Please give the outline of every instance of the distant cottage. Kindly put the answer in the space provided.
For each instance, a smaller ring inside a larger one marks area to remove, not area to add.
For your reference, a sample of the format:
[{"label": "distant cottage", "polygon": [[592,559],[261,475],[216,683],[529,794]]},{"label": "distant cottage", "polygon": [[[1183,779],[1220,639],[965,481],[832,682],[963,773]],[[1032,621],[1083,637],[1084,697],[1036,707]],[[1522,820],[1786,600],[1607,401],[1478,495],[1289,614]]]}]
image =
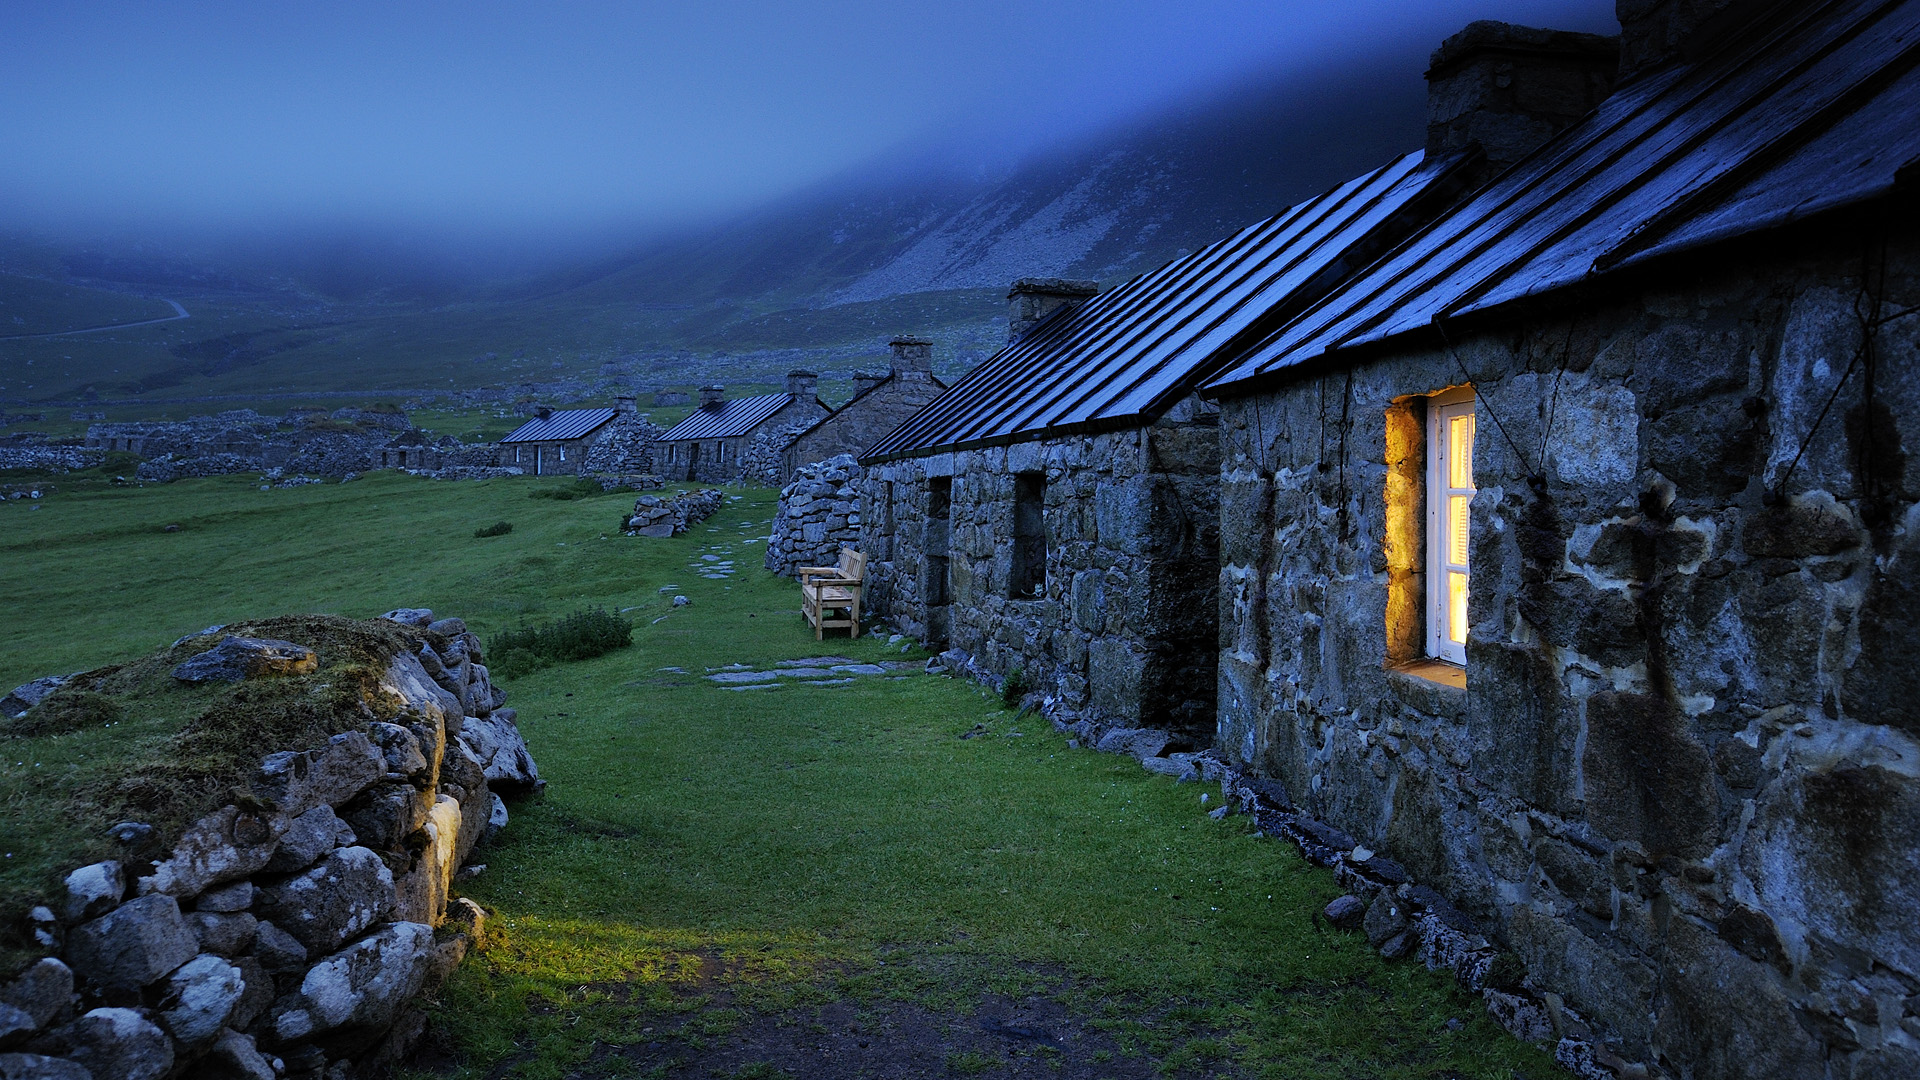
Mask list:
[{"label": "distant cottage", "polygon": [[799,467],[844,454],[857,455],[944,392],[946,385],[931,374],[932,341],[904,335],[891,341],[890,371],[883,373],[863,373],[855,375],[855,396],[809,428],[799,433],[785,449],[780,485],[784,485]]},{"label": "distant cottage", "polygon": [[535,416],[500,440],[498,465],[516,467],[533,475],[578,474],[592,469],[597,472],[645,473],[651,471],[650,443],[658,430],[637,414],[634,396],[618,396],[612,408],[561,410],[540,407]]},{"label": "distant cottage", "polygon": [[660,437],[655,466],[668,480],[704,483],[724,483],[741,478],[748,450],[755,436],[768,433],[791,433],[824,418],[832,411],[816,397],[817,377],[814,372],[798,370],[788,373],[785,393],[726,400],[723,386],[702,386],[699,408]]}]

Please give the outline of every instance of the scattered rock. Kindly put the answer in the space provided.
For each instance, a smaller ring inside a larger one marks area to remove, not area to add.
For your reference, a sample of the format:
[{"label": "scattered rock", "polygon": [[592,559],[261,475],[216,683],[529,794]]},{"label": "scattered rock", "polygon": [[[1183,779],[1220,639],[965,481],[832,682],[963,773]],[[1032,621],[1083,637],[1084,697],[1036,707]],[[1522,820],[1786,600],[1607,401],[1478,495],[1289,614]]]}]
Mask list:
[{"label": "scattered rock", "polygon": [[282,640],[227,636],[213,648],[196,656],[177,666],[173,671],[174,678],[191,683],[218,681],[236,682],[255,677],[308,674],[318,669],[317,656],[311,648]]},{"label": "scattered rock", "polygon": [[59,1020],[70,1006],[74,988],[74,975],[67,965],[57,958],[47,957],[30,966],[12,981],[0,986],[0,1001],[21,1010],[29,1017],[34,1028],[43,1028]]},{"label": "scattered rock", "polygon": [[288,822],[282,814],[260,814],[235,806],[226,806],[192,824],[182,835],[168,859],[157,865],[153,874],[139,881],[140,893],[161,893],[178,897],[191,897],[212,886],[250,875],[266,867]]},{"label": "scattered rock", "polygon": [[273,1019],[273,1029],[278,1039],[291,1041],[349,1026],[374,1027],[391,1021],[401,1005],[421,988],[433,943],[433,929],[423,924],[402,922],[389,924],[317,964],[307,972],[298,991],[290,996]]},{"label": "scattered rock", "polygon": [[1342,929],[1354,929],[1362,926],[1367,914],[1367,905],[1357,897],[1350,895],[1343,895],[1336,898],[1327,905],[1323,913],[1327,920],[1333,925]]},{"label": "scattered rock", "polygon": [[209,1080],[274,1080],[276,1074],[270,1062],[258,1051],[253,1037],[230,1030],[221,1033],[201,1065]]},{"label": "scattered rock", "polygon": [[71,923],[87,920],[105,913],[117,905],[125,892],[125,876],[120,861],[109,860],[82,867],[67,875],[64,881],[65,893],[60,914],[65,921]]},{"label": "scattered rock", "polygon": [[1408,919],[1397,900],[1390,895],[1382,894],[1369,907],[1364,917],[1363,924],[1370,945],[1378,949],[1390,939],[1404,931],[1408,925]]},{"label": "scattered rock", "polygon": [[46,676],[14,688],[6,697],[0,699],[0,715],[10,719],[18,719],[69,680],[72,676]]},{"label": "scattered rock", "polygon": [[371,849],[356,846],[336,850],[314,868],[264,892],[259,911],[277,928],[296,938],[309,956],[330,952],[383,918],[391,911],[395,896],[393,875],[383,860]]},{"label": "scattered rock", "polygon": [[678,608],[690,606],[692,602],[689,598],[683,595],[675,595],[672,599],[672,606]]},{"label": "scattered rock", "polygon": [[68,1060],[27,1053],[0,1054],[0,1080],[94,1080],[93,1074],[80,1064]]},{"label": "scattered rock", "polygon": [[1170,733],[1156,729],[1142,728],[1126,729],[1122,728],[1110,731],[1099,739],[1096,749],[1102,752],[1129,754],[1142,760],[1158,757],[1172,740]]},{"label": "scattered rock", "polygon": [[[1188,762],[1167,758],[1149,756],[1141,760],[1143,767],[1150,772],[1171,777],[1182,783],[1199,779],[1197,770]],[[1223,817],[1228,808],[1223,806],[1218,809]]]},{"label": "scattered rock", "polygon": [[489,792],[491,803],[491,808],[484,835],[485,842],[491,842],[500,831],[506,827],[509,819],[508,811],[504,801],[497,793]]},{"label": "scattered rock", "polygon": [[247,912],[222,913],[197,911],[186,916],[187,923],[193,929],[202,952],[224,957],[239,956],[252,945],[258,926],[258,918]]},{"label": "scattered rock", "polygon": [[170,895],[147,895],[125,903],[108,914],[73,929],[65,953],[76,974],[96,988],[136,990],[154,982],[198,953],[198,941],[182,917],[176,900]]},{"label": "scattered rock", "polygon": [[[294,819],[281,837],[279,846],[264,868],[269,872],[284,873],[302,870],[310,866],[328,851],[338,847],[350,846],[357,841],[352,828],[340,820],[331,806],[323,804],[307,811]],[[207,898],[203,896],[198,906],[205,911]]]},{"label": "scattered rock", "polygon": [[201,955],[186,963],[169,977],[159,1016],[162,1024],[181,1043],[191,1046],[206,1043],[219,1034],[242,997],[244,982],[238,969],[220,957]]},{"label": "scattered rock", "polygon": [[174,1063],[173,1043],[164,1032],[135,1010],[127,1008],[99,1008],[86,1013],[65,1031],[72,1048],[69,1056],[100,1080],[158,1080],[170,1072]]}]

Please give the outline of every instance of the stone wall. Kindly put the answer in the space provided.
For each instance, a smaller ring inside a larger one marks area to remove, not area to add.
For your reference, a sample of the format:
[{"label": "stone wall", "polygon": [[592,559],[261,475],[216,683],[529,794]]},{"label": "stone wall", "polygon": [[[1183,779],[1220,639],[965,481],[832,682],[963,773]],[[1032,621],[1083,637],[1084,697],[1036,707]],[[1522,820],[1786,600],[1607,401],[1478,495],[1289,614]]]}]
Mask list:
[{"label": "stone wall", "polygon": [[[1216,593],[1218,438],[1211,410],[1190,398],[1147,427],[909,459],[870,466],[859,485],[872,614],[933,645],[964,650],[980,668],[1002,678],[1018,668],[1033,688],[1102,722],[1169,729],[1188,741],[1211,741],[1217,638]],[[1038,598],[1011,598],[1016,564],[1016,489],[1023,475],[1043,477],[1044,578]],[[944,518],[936,509],[943,484],[950,502]]]},{"label": "stone wall", "polygon": [[785,461],[788,448],[796,436],[807,428],[807,423],[795,423],[778,429],[756,433],[746,445],[741,464],[741,482],[751,485],[780,488],[788,481],[788,475]]},{"label": "stone wall", "polygon": [[786,447],[781,467],[782,481],[795,477],[803,466],[841,455],[857,455],[942,393],[945,388],[924,370],[893,371],[882,381],[845,404],[826,419],[802,433]]},{"label": "stone wall", "polygon": [[665,538],[686,533],[691,525],[712,516],[723,506],[725,497],[721,490],[705,489],[689,493],[683,490],[670,497],[643,495],[637,499],[632,513],[622,516],[621,530],[626,535]]},{"label": "stone wall", "polygon": [[863,520],[860,509],[858,488],[865,472],[850,455],[843,455],[802,467],[781,494],[765,558],[765,568],[783,576],[795,577],[799,566],[829,566],[837,564],[841,547],[861,549]]},{"label": "stone wall", "polygon": [[161,463],[155,473],[192,476],[274,469],[332,477],[379,468],[388,443],[409,427],[405,413],[344,408],[329,412],[301,409],[276,419],[248,410],[232,410],[208,417],[194,417],[184,421],[153,421],[91,424],[85,442],[89,448],[132,452]]},{"label": "stone wall", "polygon": [[[540,782],[502,693],[489,682],[478,639],[457,619],[434,621],[431,612],[408,608],[387,617],[421,629],[419,654],[395,654],[365,702],[370,721],[318,748],[268,754],[247,789],[164,844],[154,828],[134,821],[112,827],[123,855],[72,871],[55,903],[34,910],[29,920],[49,956],[0,985],[0,1074],[70,1080],[180,1076],[318,1080],[377,1072],[404,1053],[425,1022],[411,999],[450,973],[482,932],[484,915],[471,901],[449,899],[453,878],[479,842],[507,821],[499,792],[527,792]],[[203,637],[219,641],[174,669],[174,678],[192,682],[311,673],[316,654],[300,643],[218,636],[218,627]]]},{"label": "stone wall", "polygon": [[644,416],[628,413],[618,415],[597,433],[585,456],[582,471],[587,474],[621,476],[644,476],[655,474],[655,443],[664,430]]},{"label": "stone wall", "polygon": [[[1905,683],[1920,625],[1920,474],[1908,466],[1903,440],[1920,405],[1920,317],[1888,321],[1863,353],[1862,319],[1920,302],[1920,245],[1901,227],[1882,283],[1862,286],[1860,237],[1742,252],[1676,270],[1643,294],[1587,297],[1579,313],[1452,333],[1456,348],[1407,348],[1222,403],[1219,748],[1237,763],[1279,782],[1283,798],[1401,866],[1524,962],[1530,984],[1600,1024],[1603,1060],[1648,1063],[1688,1078],[1920,1075],[1920,939],[1910,915],[1920,896],[1920,705]],[[1395,666],[1422,651],[1423,396],[1467,381],[1477,389],[1469,638],[1463,690]]]}]

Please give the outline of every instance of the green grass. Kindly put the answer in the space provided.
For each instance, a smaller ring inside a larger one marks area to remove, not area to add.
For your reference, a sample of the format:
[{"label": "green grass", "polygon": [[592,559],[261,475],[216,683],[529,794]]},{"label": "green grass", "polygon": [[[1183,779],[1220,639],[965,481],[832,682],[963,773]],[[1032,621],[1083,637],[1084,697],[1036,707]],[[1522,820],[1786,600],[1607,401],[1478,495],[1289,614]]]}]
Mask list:
[{"label": "green grass", "polygon": [[172,307],[159,300],[103,289],[85,287],[11,273],[0,273],[0,337],[58,332],[168,317],[175,314]]},{"label": "green grass", "polygon": [[[1070,748],[1039,717],[1016,715],[974,685],[924,675],[732,693],[700,677],[706,667],[821,655],[899,659],[880,639],[815,641],[799,620],[794,585],[757,569],[773,494],[755,490],[682,538],[620,538],[613,526],[629,496],[529,501],[530,480],[442,483],[382,474],[357,482],[262,492],[242,481],[214,479],[143,489],[103,488],[57,499],[38,512],[0,506],[0,598],[16,616],[0,658],[0,684],[125,658],[212,622],[298,610],[364,615],[407,604],[465,617],[481,635],[597,605],[636,622],[633,647],[535,672],[506,684],[549,791],[520,806],[467,893],[492,911],[489,942],[442,991],[434,1014],[458,1058],[456,1075],[537,1078],[618,1074],[617,1049],[674,1020],[684,1041],[724,1039],[747,1015],[803,1011],[827,1000],[906,1001],[964,1013],[985,993],[1054,993],[1131,1053],[1168,1068],[1293,1078],[1553,1075],[1545,1056],[1506,1037],[1446,975],[1380,960],[1358,936],[1317,925],[1313,913],[1338,891],[1329,876],[1235,819],[1207,819],[1196,787],[1149,775],[1129,760]],[[687,572],[704,552],[733,559],[740,572],[717,582]],[[472,530],[512,513],[512,534],[478,541]],[[30,780],[9,754],[0,783]]]}]

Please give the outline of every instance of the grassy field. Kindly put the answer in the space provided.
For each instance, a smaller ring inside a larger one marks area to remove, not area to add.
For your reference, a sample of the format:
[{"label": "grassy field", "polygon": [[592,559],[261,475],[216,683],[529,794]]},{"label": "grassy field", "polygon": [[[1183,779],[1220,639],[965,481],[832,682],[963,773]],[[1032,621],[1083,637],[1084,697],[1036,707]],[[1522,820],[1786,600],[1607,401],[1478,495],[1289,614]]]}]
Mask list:
[{"label": "grassy field", "polygon": [[[703,677],[709,669],[828,655],[866,662],[922,658],[880,638],[816,642],[800,623],[793,585],[758,569],[773,493],[750,490],[684,538],[624,539],[613,529],[628,496],[530,500],[542,482],[523,479],[454,484],[379,474],[351,483],[262,491],[242,477],[141,488],[70,485],[35,509],[0,504],[0,597],[14,617],[0,647],[0,685],[123,659],[215,622],[309,610],[363,616],[406,604],[464,616],[481,634],[598,605],[638,623],[632,648],[514,679],[508,689],[549,790],[521,805],[466,893],[490,909],[490,941],[442,991],[434,1008],[437,1053],[418,1067],[428,1075],[471,1077],[982,1075],[992,1076],[1549,1077],[1546,1057],[1506,1037],[1447,976],[1380,960],[1359,936],[1326,928],[1313,915],[1337,891],[1330,877],[1235,819],[1208,819],[1199,788],[1148,775],[1129,760],[1070,748],[1039,717],[1015,715],[972,685],[903,669],[834,685],[731,691]],[[35,762],[10,752],[0,775],[0,802],[31,796]],[[511,520],[509,535],[476,540],[475,527]],[[695,571],[728,561],[735,570],[717,581]]]}]

